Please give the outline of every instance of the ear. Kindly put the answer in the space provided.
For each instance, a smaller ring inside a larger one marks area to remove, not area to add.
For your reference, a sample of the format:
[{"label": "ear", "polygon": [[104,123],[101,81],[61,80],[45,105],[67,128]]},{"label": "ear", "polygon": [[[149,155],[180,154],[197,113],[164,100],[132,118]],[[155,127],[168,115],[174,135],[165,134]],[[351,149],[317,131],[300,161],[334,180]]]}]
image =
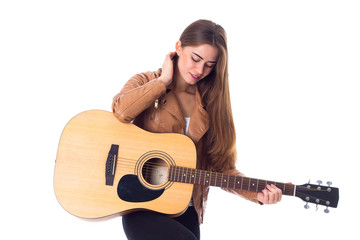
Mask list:
[{"label": "ear", "polygon": [[176,42],[176,46],[175,47],[177,55],[180,56],[182,53],[182,44],[180,40]]}]

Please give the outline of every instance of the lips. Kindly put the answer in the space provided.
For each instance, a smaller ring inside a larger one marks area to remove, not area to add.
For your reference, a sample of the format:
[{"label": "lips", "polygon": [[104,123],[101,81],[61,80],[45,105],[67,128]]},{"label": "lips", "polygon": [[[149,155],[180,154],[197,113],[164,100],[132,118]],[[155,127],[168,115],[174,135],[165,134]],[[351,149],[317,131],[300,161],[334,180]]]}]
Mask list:
[{"label": "lips", "polygon": [[195,75],[191,73],[190,72],[191,77],[195,80],[198,81],[200,78],[200,76]]}]

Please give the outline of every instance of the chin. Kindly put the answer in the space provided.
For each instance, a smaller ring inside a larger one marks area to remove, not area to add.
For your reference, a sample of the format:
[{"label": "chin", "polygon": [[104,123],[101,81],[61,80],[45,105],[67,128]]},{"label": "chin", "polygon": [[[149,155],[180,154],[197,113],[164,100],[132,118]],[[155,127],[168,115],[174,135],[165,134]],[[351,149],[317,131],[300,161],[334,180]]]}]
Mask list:
[{"label": "chin", "polygon": [[196,80],[190,79],[192,80],[186,80],[186,83],[190,85],[195,85],[201,80],[194,81]]}]

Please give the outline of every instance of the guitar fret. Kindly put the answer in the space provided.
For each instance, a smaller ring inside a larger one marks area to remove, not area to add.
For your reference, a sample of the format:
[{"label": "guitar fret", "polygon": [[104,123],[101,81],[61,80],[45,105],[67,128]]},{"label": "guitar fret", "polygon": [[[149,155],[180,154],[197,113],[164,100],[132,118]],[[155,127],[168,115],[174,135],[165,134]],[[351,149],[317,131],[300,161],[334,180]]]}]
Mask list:
[{"label": "guitar fret", "polygon": [[182,169],[181,178],[181,182],[184,183],[185,170],[184,166]]},{"label": "guitar fret", "polygon": [[191,183],[192,175],[192,170],[189,168],[187,172],[188,172],[187,177],[188,181],[187,179],[187,183]]},{"label": "guitar fret", "polygon": [[255,184],[253,181],[255,179],[250,179],[249,184],[249,191],[254,191],[253,186],[254,188]]},{"label": "guitar fret", "polygon": [[180,182],[180,168],[178,168],[177,171],[176,175],[177,177],[177,181]]},{"label": "guitar fret", "polygon": [[243,183],[244,185],[244,178],[246,177],[238,176],[240,179],[239,181],[237,178],[238,177],[235,177],[237,186],[236,189],[243,190],[244,188]]},{"label": "guitar fret", "polygon": [[174,177],[174,173],[172,172],[174,172],[174,168],[171,166],[170,168],[169,179],[171,182],[174,178],[172,177]]},{"label": "guitar fret", "polygon": [[174,177],[174,167],[170,166],[169,176],[169,180],[172,181],[173,181]]},{"label": "guitar fret", "polygon": [[178,177],[178,182],[180,182],[181,170],[181,166],[180,168],[179,166],[177,175]]},{"label": "guitar fret", "polygon": [[192,177],[192,170],[190,169],[188,169],[188,183],[191,183]]},{"label": "guitar fret", "polygon": [[172,172],[172,168],[170,165],[169,176],[170,177],[168,177],[171,182],[172,180],[172,176],[173,176]]},{"label": "guitar fret", "polygon": [[191,181],[194,179],[193,169],[191,169],[191,178],[190,176],[191,182],[189,183],[195,183]]},{"label": "guitar fret", "polygon": [[169,177],[169,181],[172,181],[172,176],[173,176],[172,172],[172,168],[170,165],[169,175],[168,179]]},{"label": "guitar fret", "polygon": [[181,178],[181,182],[183,182],[183,178],[184,168],[182,168]]},{"label": "guitar fret", "polygon": [[187,168],[185,168],[184,171],[184,179],[185,177],[184,182],[185,183],[187,183]]},{"label": "guitar fret", "polygon": [[189,182],[189,183],[193,184],[194,174],[193,173],[193,169],[190,169]]},{"label": "guitar fret", "polygon": [[173,169],[171,165],[170,167],[169,174],[169,181],[172,181],[173,177],[173,171],[172,173]]},{"label": "guitar fret", "polygon": [[[258,189],[257,187],[257,192],[261,191],[266,188],[267,183],[265,183],[267,182],[263,180],[259,180]],[[260,186],[260,191],[259,189]]]},{"label": "guitar fret", "polygon": [[188,176],[188,181],[186,182],[191,183],[192,177],[192,169],[190,168],[188,169],[188,173],[187,178]]},{"label": "guitar fret", "polygon": [[177,175],[177,182],[181,182],[179,181],[180,179],[180,168],[178,168]]},{"label": "guitar fret", "polygon": [[180,168],[178,168],[178,172],[176,173],[177,177],[177,182],[179,182],[179,177],[180,173],[179,175],[180,171]]},{"label": "guitar fret", "polygon": [[176,177],[176,172],[177,168],[174,167],[173,170],[174,175],[173,178],[175,181]]},{"label": "guitar fret", "polygon": [[189,176],[188,172],[188,168],[185,168],[186,172],[184,174],[185,179],[184,182],[187,183],[188,183],[188,176]]},{"label": "guitar fret", "polygon": [[229,188],[229,184],[230,178],[229,174],[226,174],[227,178],[226,180],[227,182],[227,188]]},{"label": "guitar fret", "polygon": [[185,179],[184,182],[187,183],[188,171],[188,170],[186,167],[185,170],[186,172],[184,174]]},{"label": "guitar fret", "polygon": [[[290,185],[284,184],[284,192],[282,193],[289,195],[293,195],[292,191],[291,193],[291,186],[293,185]],[[290,189],[287,189],[287,185],[288,187],[289,185]]]},{"label": "guitar fret", "polygon": [[234,184],[233,188],[236,188],[236,184],[237,180],[236,176],[232,176],[232,177]]},{"label": "guitar fret", "polygon": [[201,177],[201,173],[200,171],[199,180],[199,184],[200,186]]}]

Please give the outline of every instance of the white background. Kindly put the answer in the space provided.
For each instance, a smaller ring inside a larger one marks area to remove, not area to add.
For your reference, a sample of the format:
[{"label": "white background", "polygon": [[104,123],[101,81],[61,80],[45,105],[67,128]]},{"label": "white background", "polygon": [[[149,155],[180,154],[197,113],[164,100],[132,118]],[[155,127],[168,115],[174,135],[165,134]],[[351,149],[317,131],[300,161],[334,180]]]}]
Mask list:
[{"label": "white background", "polygon": [[331,180],[334,186],[340,188],[340,201],[337,209],[331,209],[330,214],[325,214],[321,206],[316,213],[314,204],[308,211],[303,208],[304,203],[296,198],[286,197],[277,205],[259,206],[215,188],[211,189],[204,223],[201,227],[202,239],[239,239],[244,237],[275,239],[330,239],[357,235],[359,209],[358,168],[360,161],[360,86],[360,13],[358,1],[306,1],[131,1],[38,1],[12,1],[0,2],[0,30],[1,164],[1,198],[0,211],[2,222],[1,239],[33,238],[42,239],[125,239],[120,217],[102,222],[88,222],[70,215],[58,204],[53,189],[53,175],[58,142],[64,126],[73,116],[85,110],[100,109],[111,111],[112,98],[131,76],[139,72],[158,69],[167,53],[174,50],[175,43],[186,26],[197,19],[211,19],[226,28],[228,37],[231,95],[237,133],[238,169],[247,175],[253,177],[302,184],[310,180]]}]

